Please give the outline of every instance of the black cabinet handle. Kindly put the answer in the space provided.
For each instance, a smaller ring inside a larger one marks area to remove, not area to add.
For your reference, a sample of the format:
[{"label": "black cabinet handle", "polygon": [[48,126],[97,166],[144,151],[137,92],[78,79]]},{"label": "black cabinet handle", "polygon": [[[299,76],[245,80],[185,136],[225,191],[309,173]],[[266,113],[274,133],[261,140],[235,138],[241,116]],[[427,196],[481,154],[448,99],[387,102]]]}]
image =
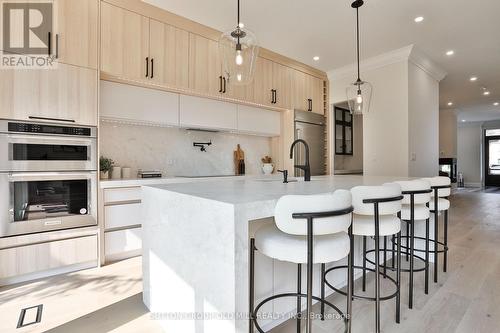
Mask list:
[{"label": "black cabinet handle", "polygon": [[274,104],[277,104],[277,91],[275,88],[274,93]]},{"label": "black cabinet handle", "polygon": [[57,60],[59,57],[59,34],[56,34],[56,41],[55,46],[56,50],[55,57]]},{"label": "black cabinet handle", "polygon": [[155,78],[154,77],[154,58],[152,58],[151,61],[151,79]]},{"label": "black cabinet handle", "polygon": [[275,90],[273,89],[271,89],[271,104],[274,104],[275,102]]},{"label": "black cabinet handle", "polygon": [[146,78],[149,77],[149,57],[146,57],[146,74],[145,76]]},{"label": "black cabinet handle", "polygon": [[308,111],[312,111],[312,99],[308,99]]},{"label": "black cabinet handle", "polygon": [[222,93],[223,91],[223,89],[222,76],[219,76],[219,84],[220,90],[219,88],[219,93]]},{"label": "black cabinet handle", "polygon": [[223,77],[223,93],[226,93],[226,77]]},{"label": "black cabinet handle", "polygon": [[48,56],[51,56],[52,50],[52,37],[51,39],[52,35],[50,31],[48,33],[48,45],[47,43],[48,49]]}]

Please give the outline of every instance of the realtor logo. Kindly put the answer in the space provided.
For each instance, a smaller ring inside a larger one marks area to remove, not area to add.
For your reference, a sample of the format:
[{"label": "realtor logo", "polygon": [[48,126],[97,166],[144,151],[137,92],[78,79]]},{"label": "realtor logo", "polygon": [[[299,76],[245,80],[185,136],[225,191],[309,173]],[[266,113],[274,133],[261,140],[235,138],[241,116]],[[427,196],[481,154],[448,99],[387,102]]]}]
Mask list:
[{"label": "realtor logo", "polygon": [[53,26],[53,2],[41,1],[37,2],[33,1],[27,2],[2,0],[2,5],[2,67],[42,67],[46,68],[52,66],[53,58],[51,54],[51,42]]}]

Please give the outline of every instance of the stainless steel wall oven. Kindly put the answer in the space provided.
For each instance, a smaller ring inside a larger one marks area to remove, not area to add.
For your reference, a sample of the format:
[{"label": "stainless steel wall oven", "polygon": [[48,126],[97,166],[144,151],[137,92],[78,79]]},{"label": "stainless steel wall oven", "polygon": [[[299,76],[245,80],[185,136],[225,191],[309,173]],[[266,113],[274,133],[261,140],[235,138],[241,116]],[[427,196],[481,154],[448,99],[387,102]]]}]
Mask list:
[{"label": "stainless steel wall oven", "polygon": [[0,119],[0,237],[10,236],[95,225],[97,213],[97,173],[96,128],[92,127],[65,126],[48,124],[24,123]]}]

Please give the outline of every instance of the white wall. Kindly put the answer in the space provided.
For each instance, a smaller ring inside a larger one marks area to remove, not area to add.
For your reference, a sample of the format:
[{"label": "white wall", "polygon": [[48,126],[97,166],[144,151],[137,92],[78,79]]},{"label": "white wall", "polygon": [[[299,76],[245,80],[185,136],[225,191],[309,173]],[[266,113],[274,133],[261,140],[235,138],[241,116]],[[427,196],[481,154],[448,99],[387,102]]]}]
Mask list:
[{"label": "white wall", "polygon": [[440,157],[445,158],[457,158],[457,116],[455,110],[440,110],[439,115],[439,145]]},{"label": "white wall", "polygon": [[408,111],[409,117],[408,121],[409,153],[409,176],[414,177],[426,177],[438,175],[439,156],[439,82],[421,68],[417,66],[413,63],[409,61],[408,66]]},{"label": "white wall", "polygon": [[[365,175],[408,176],[408,170],[408,61],[402,61],[382,67],[363,71],[362,78],[373,85],[373,95],[369,113],[363,116],[363,167]],[[330,88],[330,103],[335,104],[346,100],[346,87],[354,81],[355,76],[346,76],[339,78],[329,72]]]},{"label": "white wall", "polygon": [[468,123],[466,124],[462,124],[458,127],[457,136],[457,166],[458,172],[462,172],[464,176],[465,184],[473,186],[480,186],[481,182],[481,146],[482,134],[481,123]]}]

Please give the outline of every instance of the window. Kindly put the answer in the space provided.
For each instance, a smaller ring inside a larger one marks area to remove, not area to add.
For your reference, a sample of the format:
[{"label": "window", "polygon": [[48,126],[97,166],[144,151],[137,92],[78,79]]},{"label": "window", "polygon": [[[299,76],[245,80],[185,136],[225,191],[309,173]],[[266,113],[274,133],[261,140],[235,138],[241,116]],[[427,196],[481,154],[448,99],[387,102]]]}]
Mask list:
[{"label": "window", "polygon": [[353,155],[353,119],[351,114],[349,110],[337,107],[335,107],[335,155]]}]

